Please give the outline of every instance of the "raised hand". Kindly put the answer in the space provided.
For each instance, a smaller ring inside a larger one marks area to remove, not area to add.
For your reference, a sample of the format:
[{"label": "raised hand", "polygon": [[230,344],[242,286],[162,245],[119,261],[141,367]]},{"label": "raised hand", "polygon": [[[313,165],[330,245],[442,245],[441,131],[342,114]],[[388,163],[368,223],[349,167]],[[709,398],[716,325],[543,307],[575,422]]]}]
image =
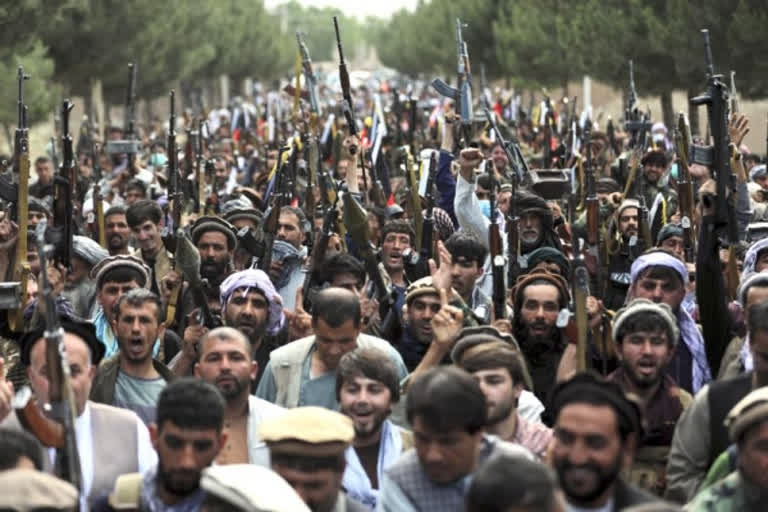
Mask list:
[{"label": "raised hand", "polygon": [[463,322],[464,316],[462,310],[449,304],[448,297],[448,291],[444,288],[440,288],[441,309],[431,320],[431,324],[433,332],[433,342],[446,351],[450,350],[453,346],[463,326]]}]

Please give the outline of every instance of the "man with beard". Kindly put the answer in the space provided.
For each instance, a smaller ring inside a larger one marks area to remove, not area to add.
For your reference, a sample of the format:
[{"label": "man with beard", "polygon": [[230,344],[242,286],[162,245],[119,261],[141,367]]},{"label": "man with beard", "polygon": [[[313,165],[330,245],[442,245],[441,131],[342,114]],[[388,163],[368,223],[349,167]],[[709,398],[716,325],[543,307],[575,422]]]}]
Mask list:
[{"label": "man with beard", "polygon": [[606,287],[603,303],[606,308],[615,311],[623,305],[629,287],[631,283],[630,271],[633,260],[644,250],[642,241],[638,239],[639,202],[634,199],[627,199],[621,203],[616,212],[612,225],[615,229],[610,229],[611,239],[608,243],[608,253],[609,257]]},{"label": "man with beard", "polygon": [[652,213],[649,218],[649,222],[653,221],[655,212],[661,213],[662,211],[666,212],[666,219],[661,220],[664,225],[668,219],[676,213],[678,201],[677,193],[674,187],[668,186],[668,178],[666,175],[667,171],[668,161],[666,154],[662,151],[658,150],[654,150],[646,153],[641,160],[642,170],[642,174],[636,178],[644,181],[643,187],[646,205]]},{"label": "man with beard", "polygon": [[[462,150],[459,158],[460,172],[457,180],[454,201],[454,211],[462,229],[474,233],[483,244],[488,247],[490,219],[484,215],[481,203],[475,192],[474,170],[482,163],[482,155],[476,147]],[[520,190],[516,199],[520,220],[519,225],[521,266],[526,269],[527,261],[526,256],[535,249],[547,246],[562,250],[562,246],[554,229],[554,215],[546,201],[535,194]],[[487,297],[492,295],[492,274],[489,261],[485,261],[484,274],[476,285]],[[505,253],[507,241],[506,237],[502,237]]]},{"label": "man with beard", "polygon": [[95,314],[96,306],[96,284],[89,276],[90,270],[109,255],[97,242],[87,237],[76,235],[73,239],[71,265],[71,270],[66,273],[66,283],[61,295],[68,299],[72,307],[73,313],[81,318],[90,318]]},{"label": "man with beard", "polygon": [[194,223],[191,230],[192,241],[200,253],[200,274],[202,278],[207,280],[213,296],[218,296],[218,287],[232,272],[232,258],[237,242],[236,236],[233,226],[219,217],[213,216],[202,216]]},{"label": "man with beard", "polygon": [[552,461],[571,510],[594,510],[602,512],[619,511],[634,505],[656,501],[653,496],[626,482],[620,476],[622,468],[631,464],[642,429],[640,409],[636,404],[627,399],[619,386],[587,373],[583,373],[567,381],[558,384],[553,393],[551,407],[555,419]]},{"label": "man with beard", "polygon": [[260,433],[269,448],[271,468],[290,484],[312,512],[363,512],[369,510],[345,493],[342,488],[342,481],[346,466],[345,451],[354,437],[352,422],[349,418],[337,412],[318,407],[298,407],[278,417],[267,420],[261,426]]},{"label": "man with beard", "polygon": [[460,337],[450,356],[457,366],[471,374],[478,383],[486,398],[488,409],[488,418],[485,432],[497,436],[503,440],[523,446],[529,450],[540,460],[544,459],[552,438],[552,431],[541,423],[527,420],[517,411],[526,381],[524,366],[521,355],[516,347],[489,333],[478,333]]},{"label": "man with beard", "polygon": [[527,362],[533,383],[533,390],[537,397],[545,403],[550,390],[555,383],[558,365],[566,345],[566,341],[563,334],[556,324],[560,311],[566,308],[570,299],[567,282],[559,275],[550,273],[543,269],[537,269],[520,277],[512,292],[514,299],[514,312],[513,333]]},{"label": "man with beard", "polygon": [[255,378],[258,370],[258,364],[253,358],[251,342],[239,331],[230,327],[220,327],[209,332],[201,341],[199,362],[195,366],[195,376],[217,387],[226,401],[224,424],[227,434],[227,440],[216,460],[217,464],[258,463],[265,464],[263,450],[258,450],[261,440],[257,433],[262,420],[282,414],[284,409],[250,394],[251,384]]},{"label": "man with beard", "polygon": [[768,499],[768,471],[766,471],[766,452],[765,447],[768,443],[768,389],[761,388],[750,393],[736,404],[726,418],[730,441],[738,446],[738,463],[737,470],[715,484],[699,493],[685,509],[693,511],[734,511],[755,512],[764,510]]},{"label": "man with beard", "polygon": [[625,392],[637,398],[642,410],[645,423],[645,432],[636,454],[630,477],[631,482],[658,495],[663,495],[665,488],[665,476],[667,459],[674,432],[674,427],[684,410],[692,400],[690,394],[678,387],[674,381],[664,370],[671,359],[679,338],[676,319],[667,304],[657,304],[645,299],[635,299],[624,308],[618,311],[614,319],[612,332],[617,354],[621,364],[619,368],[608,376],[608,380],[619,384]]},{"label": "man with beard", "polygon": [[[236,329],[245,335],[251,347],[250,352],[257,364],[253,387],[255,389],[268,362],[271,351],[279,345],[278,337],[285,322],[282,306],[277,293],[272,283],[263,271],[256,269],[247,269],[230,275],[220,286],[220,301],[223,319],[225,325]],[[199,342],[208,332],[207,328],[197,325],[190,325],[185,329],[184,348],[179,356],[171,365],[177,375],[191,375],[199,354]]]},{"label": "man with beard", "polygon": [[[202,216],[196,220],[191,229],[191,238],[200,255],[200,275],[206,285],[201,288],[213,315],[219,315],[221,305],[219,301],[219,286],[233,271],[232,260],[237,242],[236,234],[232,225],[219,217],[213,216]],[[194,291],[188,285],[184,290],[181,297],[181,312],[177,314],[177,332],[183,333],[183,338],[189,338],[188,327],[195,324],[193,312],[202,306],[196,302]],[[162,284],[167,293],[181,277],[178,272],[171,270]],[[198,336],[194,341],[200,341]]]},{"label": "man with beard", "polygon": [[472,311],[481,323],[490,324],[493,305],[489,297],[476,286],[476,282],[484,275],[484,263],[488,254],[487,247],[470,231],[457,231],[445,243],[445,247],[451,255],[451,269],[452,287]]},{"label": "man with beard", "polygon": [[107,244],[107,249],[110,255],[126,255],[130,254],[129,245],[131,238],[131,230],[127,222],[126,213],[127,209],[123,206],[112,206],[104,213],[104,222],[105,236]]},{"label": "man with beard", "polygon": [[385,473],[381,486],[377,510],[384,512],[425,512],[438,510],[444,512],[463,511],[465,498],[474,473],[481,464],[496,453],[508,453],[531,458],[531,454],[526,449],[484,434],[483,430],[487,423],[487,407],[485,397],[476,381],[464,371],[454,367],[441,367],[428,370],[416,377],[410,385],[406,402],[407,420],[413,428],[415,449],[407,452],[392,466]]},{"label": "man with beard", "polygon": [[30,195],[28,206],[28,229],[32,232],[38,223],[44,220],[50,224],[51,218],[51,212],[49,207],[45,200],[40,199]]},{"label": "man with beard", "polygon": [[337,398],[342,413],[351,418],[354,424],[355,436],[346,452],[347,465],[344,473],[343,486],[348,495],[372,509],[376,506],[380,482],[385,472],[399,457],[403,452],[411,448],[413,444],[411,433],[394,425],[388,418],[400,397],[400,388],[396,369],[385,353],[373,348],[355,350],[344,355],[339,364],[337,383]]},{"label": "man with beard", "polygon": [[144,473],[125,474],[119,477],[109,498],[109,504],[101,510],[108,510],[197,511],[207,495],[200,487],[201,472],[213,463],[227,439],[227,433],[223,431],[225,404],[224,400],[216,388],[209,384],[193,378],[181,378],[168,385],[160,395],[157,405],[157,421],[150,426],[150,435],[159,460],[156,466]]},{"label": "man with beard", "polygon": [[[129,472],[143,472],[151,468],[157,460],[157,455],[152,448],[147,428],[137,415],[131,411],[93,402],[88,399],[96,372],[104,353],[103,345],[96,337],[93,325],[60,314],[59,319],[63,332],[63,343],[69,365],[72,402],[75,414],[74,431],[78,441],[78,450],[82,474],[80,502],[82,510],[87,510],[88,503],[109,492],[119,475]],[[49,402],[50,387],[48,372],[44,326],[38,326],[25,333],[21,340],[21,361],[27,368],[27,377],[40,409]],[[17,412],[10,407],[14,388],[4,381],[0,398],[0,427],[23,430]],[[46,471],[52,471],[56,449],[48,448],[45,453],[44,464]]]},{"label": "man with beard", "polygon": [[163,244],[161,236],[162,232],[161,224],[163,213],[157,202],[149,200],[139,200],[126,210],[126,220],[134,236],[138,249],[132,254],[137,257],[149,267],[151,272],[149,289],[159,295],[161,291],[160,284],[169,272],[171,268],[170,257]]},{"label": "man with beard", "polygon": [[[686,294],[689,280],[687,266],[673,254],[663,249],[653,249],[646,252],[634,261],[630,270],[631,284],[628,294],[628,300],[635,298],[647,299],[655,303],[663,303],[670,307],[676,319],[680,340],[666,368],[666,373],[671,376],[678,386],[693,395],[712,379],[709,360],[710,352],[717,355],[711,359],[720,361],[727,345],[727,339],[718,342],[718,346],[713,345],[705,347],[703,337],[690,313],[681,306]],[[559,371],[561,375],[569,375],[576,370],[576,344],[570,344],[567,348]]]},{"label": "man with beard", "polygon": [[95,379],[90,398],[94,401],[132,410],[147,424],[154,422],[157,399],[167,383],[174,378],[173,373],[163,364],[153,357],[153,350],[157,340],[162,339],[165,327],[162,317],[162,305],[158,296],[143,288],[136,288],[121,296],[114,307],[115,312],[114,322],[120,351],[113,357],[103,362]]},{"label": "man with beard", "polygon": [[361,323],[360,302],[353,292],[340,288],[327,288],[316,294],[311,321],[314,335],[297,340],[272,351],[267,365],[256,392],[257,396],[287,408],[305,405],[315,405],[337,410],[336,389],[337,367],[342,356],[358,347],[373,347],[384,351],[397,367],[399,380],[406,377],[407,371],[400,354],[387,341],[360,333]]},{"label": "man with beard", "polygon": [[283,306],[286,310],[293,311],[297,308],[295,303],[297,290],[303,285],[306,272],[304,265],[307,255],[307,249],[303,244],[310,226],[302,209],[290,206],[283,206],[279,215],[277,236],[272,248],[272,260],[269,274],[283,301]]}]

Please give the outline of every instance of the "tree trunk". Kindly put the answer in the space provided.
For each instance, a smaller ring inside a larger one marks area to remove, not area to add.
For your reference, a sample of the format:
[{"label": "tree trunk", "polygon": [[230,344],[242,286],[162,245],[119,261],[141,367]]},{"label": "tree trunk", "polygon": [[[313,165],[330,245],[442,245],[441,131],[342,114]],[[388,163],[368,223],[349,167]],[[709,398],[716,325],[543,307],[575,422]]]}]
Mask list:
[{"label": "tree trunk", "polygon": [[669,130],[672,131],[675,124],[675,115],[673,103],[671,90],[667,90],[662,93],[660,99],[661,99],[662,117],[664,123]]},{"label": "tree trunk", "polygon": [[688,114],[691,131],[692,136],[696,136],[700,135],[699,115],[699,111],[698,106],[691,105],[690,99],[698,95],[698,92],[691,89],[690,88],[687,92],[689,102],[688,109]]}]

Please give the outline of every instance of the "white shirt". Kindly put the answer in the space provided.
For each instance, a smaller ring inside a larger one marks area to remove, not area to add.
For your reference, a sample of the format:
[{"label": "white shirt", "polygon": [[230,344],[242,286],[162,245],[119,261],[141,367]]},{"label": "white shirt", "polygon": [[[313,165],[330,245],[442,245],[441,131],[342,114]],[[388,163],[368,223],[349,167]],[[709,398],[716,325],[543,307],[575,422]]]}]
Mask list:
[{"label": "white shirt", "polygon": [[[93,459],[93,441],[91,425],[91,410],[87,401],[83,413],[75,421],[75,432],[82,477],[82,486],[80,498],[81,504],[81,510],[87,510],[87,503],[90,492],[94,474]],[[151,443],[148,430],[142,421],[137,419],[137,448],[139,472],[143,474],[157,464],[158,457]],[[49,448],[49,453],[51,464],[55,464],[56,448]]]}]

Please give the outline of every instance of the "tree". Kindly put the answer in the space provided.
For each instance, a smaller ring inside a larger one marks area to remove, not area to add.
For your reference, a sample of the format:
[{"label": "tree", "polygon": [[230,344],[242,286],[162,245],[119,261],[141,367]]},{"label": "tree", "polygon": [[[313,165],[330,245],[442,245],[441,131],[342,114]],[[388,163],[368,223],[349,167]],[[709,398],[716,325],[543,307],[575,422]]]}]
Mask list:
[{"label": "tree", "polygon": [[46,49],[40,41],[32,41],[20,47],[19,51],[4,50],[0,51],[0,119],[9,147],[13,145],[12,127],[17,126],[17,69],[20,64],[24,67],[24,73],[31,77],[24,83],[24,99],[28,107],[28,125],[45,120],[54,108],[58,95],[57,88],[51,86],[51,79],[53,75],[54,65],[52,60],[46,56]]}]

